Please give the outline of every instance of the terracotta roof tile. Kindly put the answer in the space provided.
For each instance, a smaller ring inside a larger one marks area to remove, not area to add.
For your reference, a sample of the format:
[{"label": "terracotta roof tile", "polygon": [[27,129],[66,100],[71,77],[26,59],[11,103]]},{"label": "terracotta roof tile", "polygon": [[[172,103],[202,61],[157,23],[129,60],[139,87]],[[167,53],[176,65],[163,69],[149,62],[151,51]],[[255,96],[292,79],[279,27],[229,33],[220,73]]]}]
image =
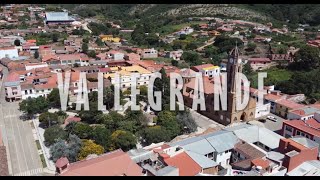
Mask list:
[{"label": "terracotta roof tile", "polygon": [[59,175],[64,176],[142,176],[142,168],[137,165],[134,161],[132,161],[128,154],[119,149],[99,156],[88,160],[84,160],[73,163],[70,164],[67,170]]},{"label": "terracotta roof tile", "polygon": [[179,168],[179,175],[182,176],[194,176],[201,172],[202,169],[201,168],[187,153],[183,152],[170,158],[164,160],[167,165],[172,166]]},{"label": "terracotta roof tile", "polygon": [[297,129],[312,135],[320,137],[320,124],[317,120],[313,119],[310,119],[305,121],[301,120],[288,120],[283,122],[284,125],[288,125],[293,127]]}]

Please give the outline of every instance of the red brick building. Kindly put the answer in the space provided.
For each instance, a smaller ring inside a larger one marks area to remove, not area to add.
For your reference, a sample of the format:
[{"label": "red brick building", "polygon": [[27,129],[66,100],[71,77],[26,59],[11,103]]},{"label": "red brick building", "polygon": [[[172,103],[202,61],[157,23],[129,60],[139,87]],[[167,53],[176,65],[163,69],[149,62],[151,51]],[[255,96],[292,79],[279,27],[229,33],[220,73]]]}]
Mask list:
[{"label": "red brick building", "polygon": [[311,140],[317,142],[315,143],[320,143],[320,133],[319,128],[320,130],[320,122],[319,124],[320,117],[319,119],[320,114],[316,112],[314,118],[306,120],[288,120],[283,122],[282,131],[282,135],[285,137],[292,137],[298,135],[303,136]]},{"label": "red brick building", "polygon": [[289,172],[301,164],[306,161],[313,160],[317,160],[318,156],[318,144],[310,140],[303,137],[293,137],[295,138],[287,139],[280,139],[279,146],[278,151],[279,149],[279,152],[285,155],[282,165],[287,168]]}]

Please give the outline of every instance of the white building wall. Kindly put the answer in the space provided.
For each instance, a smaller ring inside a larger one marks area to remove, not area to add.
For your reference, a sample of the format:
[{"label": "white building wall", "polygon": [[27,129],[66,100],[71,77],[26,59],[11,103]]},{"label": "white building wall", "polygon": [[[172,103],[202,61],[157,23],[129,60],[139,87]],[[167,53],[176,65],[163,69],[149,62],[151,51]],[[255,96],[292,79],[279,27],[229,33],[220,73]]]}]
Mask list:
[{"label": "white building wall", "polygon": [[3,50],[0,50],[0,59],[5,58],[6,58],[6,56],[9,58],[15,58],[19,57],[18,52],[18,50],[16,49],[7,49]]},{"label": "white building wall", "polygon": [[[137,79],[137,87],[141,86],[142,85],[148,86],[150,78],[153,75],[151,74],[140,74],[140,78]],[[121,76],[120,78],[121,80],[120,85],[121,89],[130,88],[132,83],[131,76]],[[115,80],[113,77],[111,80],[112,85],[113,84],[115,84]]]},{"label": "white building wall", "polygon": [[48,67],[48,64],[43,63],[45,64],[33,65],[29,65],[31,66],[26,65],[25,67],[27,71],[30,70],[37,68],[38,68]]},{"label": "white building wall", "polygon": [[255,118],[257,118],[268,115],[270,112],[271,104],[269,103],[265,104],[260,106],[257,104],[255,112]]},{"label": "white building wall", "polygon": [[124,54],[122,53],[115,53],[117,54],[112,54],[112,58],[115,60],[123,60],[124,58]]},{"label": "white building wall", "polygon": [[26,94],[25,90],[21,91],[22,97],[22,99],[26,99],[30,97],[32,98],[36,98],[41,96],[43,97],[47,97],[47,95],[51,93],[52,89],[38,90],[31,89],[32,92],[30,94],[30,89],[29,91],[28,89]]},{"label": "white building wall", "polygon": [[230,160],[231,156],[231,152],[226,153],[224,152],[220,153],[218,153],[215,159],[215,163],[216,162],[219,164],[221,164],[221,166],[225,166],[228,165],[229,161],[227,160]]}]

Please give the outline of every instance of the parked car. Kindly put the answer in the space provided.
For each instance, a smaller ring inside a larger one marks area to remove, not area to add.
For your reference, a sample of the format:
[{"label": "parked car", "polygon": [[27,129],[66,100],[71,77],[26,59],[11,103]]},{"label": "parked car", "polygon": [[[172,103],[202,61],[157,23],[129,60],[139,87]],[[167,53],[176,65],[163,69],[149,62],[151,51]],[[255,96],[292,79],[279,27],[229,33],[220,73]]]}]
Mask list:
[{"label": "parked car", "polygon": [[266,119],[260,119],[257,121],[264,123],[266,122]]},{"label": "parked car", "polygon": [[267,116],[267,120],[268,119],[272,121],[277,122],[277,118],[276,118],[272,116]]}]

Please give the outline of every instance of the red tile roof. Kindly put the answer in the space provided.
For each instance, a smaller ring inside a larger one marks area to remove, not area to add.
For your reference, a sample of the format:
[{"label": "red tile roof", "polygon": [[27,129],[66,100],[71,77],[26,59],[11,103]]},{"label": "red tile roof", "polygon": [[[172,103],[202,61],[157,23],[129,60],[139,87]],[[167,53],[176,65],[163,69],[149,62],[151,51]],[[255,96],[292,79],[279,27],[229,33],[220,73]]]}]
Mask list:
[{"label": "red tile roof", "polygon": [[10,72],[6,79],[6,82],[13,82],[20,81],[20,77],[18,73],[14,72]]},{"label": "red tile roof", "polygon": [[[204,88],[203,86],[204,90],[203,88],[205,94],[213,94],[214,92],[214,85],[213,78],[211,81],[208,77],[204,76],[201,78],[203,78],[203,82]],[[191,89],[194,89],[195,87],[196,78],[193,78],[189,81],[191,82],[186,83],[185,86]]]},{"label": "red tile roof", "polygon": [[273,102],[283,99],[281,96],[276,95],[268,93],[268,94],[265,95],[264,98],[271,101],[275,101]]},{"label": "red tile roof", "polygon": [[49,55],[44,55],[42,58],[42,62],[45,62],[51,60],[59,60],[58,56],[51,54],[47,54]]},{"label": "red tile roof", "polygon": [[204,64],[202,65],[194,66],[190,69],[196,70],[194,71],[199,71],[203,69],[204,68],[215,66],[212,64]]},{"label": "red tile roof", "polygon": [[58,168],[62,168],[62,167],[67,165],[69,162],[69,160],[65,157],[61,157],[63,158],[58,159],[55,164],[56,167]]},{"label": "red tile roof", "polygon": [[164,159],[164,160],[167,165],[172,166],[179,168],[179,175],[182,176],[194,176],[201,172],[202,169],[201,168],[187,153],[183,152],[179,154],[167,159]]},{"label": "red tile roof", "polygon": [[277,101],[278,104],[284,106],[288,108],[294,109],[301,108],[302,108],[306,105],[299,104],[295,102],[285,99],[281,99],[283,100]]},{"label": "red tile roof", "polygon": [[63,176],[125,176],[142,176],[142,168],[137,165],[134,161],[132,161],[128,154],[119,149],[99,156],[88,160],[84,160],[73,163],[70,164],[66,171],[59,175]]},{"label": "red tile roof", "polygon": [[270,161],[269,162],[266,158],[265,160],[261,158],[256,158],[258,159],[255,159],[251,161],[253,165],[262,167],[262,169],[267,169],[265,168],[269,167]]},{"label": "red tile roof", "polygon": [[310,119],[305,121],[301,120],[287,120],[283,122],[285,124],[283,125],[288,125],[293,127],[301,131],[308,133],[308,134],[320,137],[320,124],[317,120],[313,119]]}]

